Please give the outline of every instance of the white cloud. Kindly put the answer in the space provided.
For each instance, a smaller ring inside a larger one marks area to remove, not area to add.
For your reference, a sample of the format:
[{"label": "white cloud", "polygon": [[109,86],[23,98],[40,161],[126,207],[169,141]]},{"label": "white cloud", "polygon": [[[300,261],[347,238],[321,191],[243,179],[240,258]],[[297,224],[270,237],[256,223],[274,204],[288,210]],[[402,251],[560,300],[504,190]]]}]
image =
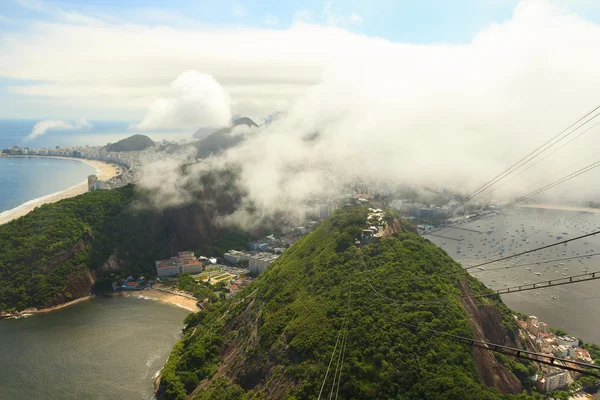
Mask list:
[{"label": "white cloud", "polygon": [[[545,1],[528,1],[518,5],[511,20],[484,28],[470,43],[459,45],[411,45],[357,35],[338,27],[299,23],[286,30],[239,28],[210,28],[181,29],[123,24],[95,26],[40,22],[25,26],[23,31],[0,34],[0,77],[46,82],[33,85],[13,85],[7,89],[34,100],[39,109],[61,106],[60,110],[97,118],[117,115],[153,126],[198,128],[207,121],[190,121],[204,111],[184,106],[204,97],[190,96],[195,101],[183,102],[184,95],[166,84],[184,71],[194,69],[213,76],[232,99],[223,110],[256,118],[280,110],[288,115],[262,129],[245,144],[225,154],[224,159],[243,163],[244,184],[251,198],[264,207],[286,204],[293,207],[312,193],[325,193],[352,174],[398,182],[425,182],[466,188],[483,183],[563,128],[598,102],[600,54],[589,49],[600,48],[600,27]],[[559,176],[561,169],[590,155],[600,144],[598,133],[592,130],[505,187],[507,194],[529,187],[541,176]],[[571,192],[581,196],[595,190],[587,175],[572,181]],[[322,134],[312,145],[301,138],[318,131]],[[15,112],[11,104],[4,104],[0,112]],[[216,119],[225,121],[226,111],[220,111]],[[149,107],[159,97],[158,105]]]},{"label": "white cloud", "polygon": [[[600,27],[571,14],[567,14],[543,1],[521,3],[510,21],[485,28],[467,45],[416,45],[400,44],[353,34],[341,29],[298,25],[281,35],[289,39],[281,51],[294,50],[286,56],[263,43],[263,50],[274,65],[292,59],[300,66],[303,59],[320,61],[324,67],[318,81],[293,100],[285,116],[247,136],[248,140],[199,166],[208,169],[234,164],[240,165],[242,187],[247,201],[266,213],[282,210],[301,211],[307,199],[334,194],[348,179],[359,177],[370,182],[425,184],[471,190],[494,176],[557,133],[597,104],[600,76],[597,72],[600,55],[590,49],[600,48]],[[570,166],[598,151],[600,146],[599,126],[492,194],[498,199],[534,189],[539,178],[551,176],[557,178],[573,171]],[[556,188],[554,194],[578,199],[600,195],[598,188],[593,184],[600,176],[597,170]],[[252,222],[241,208],[230,220],[242,223]],[[255,98],[264,95],[259,84],[252,92]],[[275,42],[280,35],[263,33]],[[316,132],[320,134],[315,140],[305,140]],[[264,78],[263,73],[255,72],[255,79]],[[248,73],[247,61],[243,69]]]},{"label": "white cloud", "polygon": [[264,23],[267,25],[278,25],[279,23],[279,19],[276,15],[269,13],[265,15],[264,19]]},{"label": "white cloud", "polygon": [[244,17],[246,14],[246,10],[245,6],[242,3],[238,2],[234,2],[232,6],[232,14],[236,17]]},{"label": "white cloud", "polygon": [[70,130],[90,128],[92,127],[92,124],[87,121],[88,120],[82,118],[76,121],[69,122],[62,120],[44,120],[37,123],[34,126],[31,133],[25,138],[25,141],[30,141],[34,140],[38,137],[43,135],[52,130]]},{"label": "white cloud", "polygon": [[134,127],[143,130],[170,129],[188,129],[195,130],[201,127],[220,127],[228,125],[231,119],[230,100],[229,96],[215,79],[210,75],[191,70],[178,76],[170,85],[170,95],[166,97],[161,97],[153,101],[142,121]]}]

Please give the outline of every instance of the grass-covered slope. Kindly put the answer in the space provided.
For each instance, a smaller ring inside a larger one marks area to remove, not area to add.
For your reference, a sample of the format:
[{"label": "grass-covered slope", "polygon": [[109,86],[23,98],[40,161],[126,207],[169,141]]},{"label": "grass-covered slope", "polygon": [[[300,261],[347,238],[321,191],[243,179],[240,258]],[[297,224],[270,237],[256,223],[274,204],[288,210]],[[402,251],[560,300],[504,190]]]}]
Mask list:
[{"label": "grass-covered slope", "polygon": [[[346,399],[496,399],[505,397],[497,389],[486,386],[477,368],[472,349],[468,345],[402,325],[406,323],[455,334],[473,337],[473,331],[469,315],[460,301],[459,281],[464,281],[475,293],[485,290],[478,282],[467,277],[448,255],[428,241],[414,233],[410,225],[396,221],[394,234],[358,249],[354,244],[354,237],[364,225],[367,210],[358,207],[345,209],[320,224],[316,230],[293,245],[253,284],[236,297],[189,317],[185,336],[175,347],[163,371],[161,387],[165,399],[183,399],[190,395],[196,399],[248,399],[252,398],[317,399],[340,328],[346,315],[348,332],[339,397]],[[493,327],[499,335],[506,335],[506,327],[511,328],[509,311],[496,299],[488,300],[495,310],[498,326]],[[518,380],[509,372],[504,371],[508,380],[520,391]],[[328,399],[332,382],[331,370],[323,395]],[[426,305],[410,302],[435,301]],[[335,356],[332,369],[338,364]],[[385,298],[376,295],[373,288]]]}]

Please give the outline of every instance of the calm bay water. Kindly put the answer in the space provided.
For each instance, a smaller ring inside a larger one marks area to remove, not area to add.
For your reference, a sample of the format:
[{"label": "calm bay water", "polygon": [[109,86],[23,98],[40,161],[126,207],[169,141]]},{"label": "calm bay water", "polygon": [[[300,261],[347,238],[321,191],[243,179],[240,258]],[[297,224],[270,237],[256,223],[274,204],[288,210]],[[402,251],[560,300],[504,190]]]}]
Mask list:
[{"label": "calm bay water", "polygon": [[[441,247],[451,256],[469,266],[555,243],[559,235],[564,240],[600,229],[600,214],[542,209],[519,209],[510,211],[505,215],[499,215],[488,220],[481,220],[461,225],[459,227],[485,232],[480,234],[457,229],[440,231],[439,235],[463,240],[459,242],[455,240],[433,237],[427,237]],[[600,343],[600,319],[597,314],[600,307],[600,281],[586,282],[502,295],[503,301],[513,310],[530,315],[534,315],[554,328],[562,329],[588,342]],[[484,266],[485,272],[477,269],[469,271],[492,289],[502,289],[527,283],[531,284],[564,277],[584,274],[586,270],[591,272],[600,271],[600,256],[587,256],[593,253],[600,253],[600,234],[586,239],[572,242],[520,257],[514,267],[515,259]],[[560,261],[536,264],[542,261],[555,259]],[[571,257],[578,258],[566,260]]]},{"label": "calm bay water", "polygon": [[87,176],[96,172],[94,168],[80,161],[48,158],[30,157],[0,157],[0,213],[12,209],[28,201],[63,190],[87,180]]},{"label": "calm bay water", "polygon": [[164,364],[173,346],[180,337],[180,331],[188,311],[153,301],[134,298],[95,298],[63,309],[18,320],[0,320],[0,398],[5,400],[40,399],[52,400],[83,399],[153,399],[153,379]]}]

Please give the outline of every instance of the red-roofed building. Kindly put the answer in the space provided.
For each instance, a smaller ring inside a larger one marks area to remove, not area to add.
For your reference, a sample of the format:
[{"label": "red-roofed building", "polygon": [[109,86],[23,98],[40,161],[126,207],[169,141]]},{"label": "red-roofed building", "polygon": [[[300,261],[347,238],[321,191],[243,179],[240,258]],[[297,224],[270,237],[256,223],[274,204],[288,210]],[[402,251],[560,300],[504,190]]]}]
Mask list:
[{"label": "red-roofed building", "polygon": [[576,348],[575,351],[575,358],[578,360],[592,364],[594,363],[594,361],[591,357],[588,351],[582,348]]}]

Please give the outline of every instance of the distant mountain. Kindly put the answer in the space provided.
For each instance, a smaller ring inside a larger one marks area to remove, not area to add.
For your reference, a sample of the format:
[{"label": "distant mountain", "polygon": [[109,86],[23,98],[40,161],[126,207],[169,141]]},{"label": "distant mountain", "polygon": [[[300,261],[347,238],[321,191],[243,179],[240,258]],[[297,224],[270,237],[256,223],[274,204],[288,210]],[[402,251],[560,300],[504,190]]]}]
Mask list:
[{"label": "distant mountain", "polygon": [[258,125],[251,119],[247,117],[240,117],[233,120],[230,126],[219,129],[210,133],[210,128],[201,128],[196,131],[193,135],[194,138],[204,138],[213,134],[220,133],[228,133],[235,127],[241,125],[246,125],[250,127],[258,127]]},{"label": "distant mountain", "polygon": [[147,136],[138,134],[137,134],[121,140],[113,144],[109,144],[105,147],[107,151],[117,152],[121,152],[140,151],[155,145],[155,142]]},{"label": "distant mountain", "polygon": [[207,136],[205,134],[206,130],[202,129],[198,130],[194,135],[194,137],[203,137],[200,141],[193,143],[197,150],[197,158],[204,158],[208,157],[212,154],[217,154],[222,152],[229,148],[234,146],[243,140],[243,136],[231,136],[230,133],[236,126],[245,125],[251,127],[259,127],[252,119],[246,117],[242,117],[233,121],[231,125],[217,130]]}]

